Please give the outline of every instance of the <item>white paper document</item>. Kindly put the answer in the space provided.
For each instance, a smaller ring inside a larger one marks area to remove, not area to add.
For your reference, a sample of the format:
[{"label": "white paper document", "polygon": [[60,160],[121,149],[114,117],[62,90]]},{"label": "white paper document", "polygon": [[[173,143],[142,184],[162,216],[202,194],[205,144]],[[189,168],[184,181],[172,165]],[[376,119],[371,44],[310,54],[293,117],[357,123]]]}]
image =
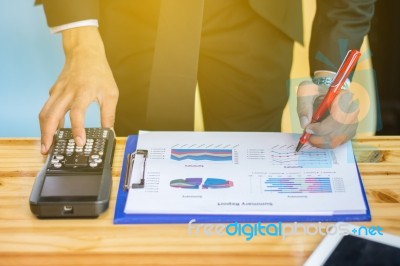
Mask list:
[{"label": "white paper document", "polygon": [[[130,188],[125,208],[125,213],[162,214],[217,214],[254,215],[319,215],[364,214],[367,210],[350,141],[335,149],[318,149],[307,144],[298,152],[294,152],[299,139],[299,134],[271,133],[213,132],[140,132],[136,149],[149,151],[144,165],[134,164],[134,168],[141,169],[145,173],[135,170],[131,172],[144,176],[144,188]],[[138,177],[132,176],[132,180]]]}]

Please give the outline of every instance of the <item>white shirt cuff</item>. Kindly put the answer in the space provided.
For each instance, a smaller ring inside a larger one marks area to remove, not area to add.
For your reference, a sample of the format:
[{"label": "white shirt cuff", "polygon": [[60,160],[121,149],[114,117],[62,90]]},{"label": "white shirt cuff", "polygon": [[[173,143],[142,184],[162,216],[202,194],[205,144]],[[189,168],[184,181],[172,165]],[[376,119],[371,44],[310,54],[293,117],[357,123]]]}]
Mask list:
[{"label": "white shirt cuff", "polygon": [[78,27],[89,26],[93,26],[98,27],[98,20],[96,19],[89,19],[87,20],[83,20],[61,25],[60,26],[52,27],[50,29],[53,34],[56,33],[58,33],[64,30],[70,29]]}]

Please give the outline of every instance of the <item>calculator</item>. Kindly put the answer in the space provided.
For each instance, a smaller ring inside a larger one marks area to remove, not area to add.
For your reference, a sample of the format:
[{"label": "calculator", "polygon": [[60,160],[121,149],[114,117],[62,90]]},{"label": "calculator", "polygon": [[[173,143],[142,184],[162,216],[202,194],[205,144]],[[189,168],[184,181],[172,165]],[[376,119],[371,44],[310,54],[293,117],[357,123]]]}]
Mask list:
[{"label": "calculator", "polygon": [[112,164],[115,146],[115,135],[113,130],[109,128],[86,128],[86,142],[84,146],[78,146],[74,141],[71,128],[60,128],[54,136],[53,143],[46,161],[42,169],[38,174],[35,180],[30,197],[30,207],[33,214],[40,218],[72,218],[97,217],[108,208],[111,191],[112,181]]}]

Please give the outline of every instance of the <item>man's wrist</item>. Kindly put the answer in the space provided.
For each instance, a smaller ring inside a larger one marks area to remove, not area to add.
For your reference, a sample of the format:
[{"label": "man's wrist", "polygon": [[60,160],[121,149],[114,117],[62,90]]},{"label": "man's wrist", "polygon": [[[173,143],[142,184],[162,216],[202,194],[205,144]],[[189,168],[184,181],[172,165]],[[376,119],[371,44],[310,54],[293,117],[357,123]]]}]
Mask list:
[{"label": "man's wrist", "polygon": [[83,20],[65,24],[53,27],[50,28],[51,32],[54,33],[59,33],[65,30],[66,30],[79,27],[90,26],[98,27],[98,20],[96,19],[89,19],[87,20]]},{"label": "man's wrist", "polygon": [[99,51],[104,53],[104,46],[99,32],[97,27],[88,26],[90,27],[82,27],[74,28],[62,31],[63,48],[66,55],[70,54],[74,51],[78,51],[84,49],[88,51]]},{"label": "man's wrist", "polygon": [[[329,87],[332,83],[336,75],[336,72],[324,70],[319,70],[314,72],[314,76],[312,79],[313,83],[314,83],[317,85],[323,85]],[[347,78],[345,82],[343,85],[342,89],[349,89],[350,87],[350,80],[348,79]]]}]

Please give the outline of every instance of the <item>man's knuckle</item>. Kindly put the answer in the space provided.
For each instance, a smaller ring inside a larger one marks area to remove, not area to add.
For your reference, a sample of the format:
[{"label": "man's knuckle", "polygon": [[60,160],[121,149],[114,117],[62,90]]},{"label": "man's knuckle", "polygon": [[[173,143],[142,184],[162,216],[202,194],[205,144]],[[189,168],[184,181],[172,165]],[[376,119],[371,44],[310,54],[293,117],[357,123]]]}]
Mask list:
[{"label": "man's knuckle", "polygon": [[109,92],[107,96],[106,100],[108,99],[112,100],[116,101],[114,100],[118,100],[119,96],[119,92],[118,90],[114,90],[110,92]]},{"label": "man's knuckle", "polygon": [[50,112],[45,111],[41,111],[39,114],[39,120],[43,122],[45,121],[54,120],[56,118],[55,115]]}]

